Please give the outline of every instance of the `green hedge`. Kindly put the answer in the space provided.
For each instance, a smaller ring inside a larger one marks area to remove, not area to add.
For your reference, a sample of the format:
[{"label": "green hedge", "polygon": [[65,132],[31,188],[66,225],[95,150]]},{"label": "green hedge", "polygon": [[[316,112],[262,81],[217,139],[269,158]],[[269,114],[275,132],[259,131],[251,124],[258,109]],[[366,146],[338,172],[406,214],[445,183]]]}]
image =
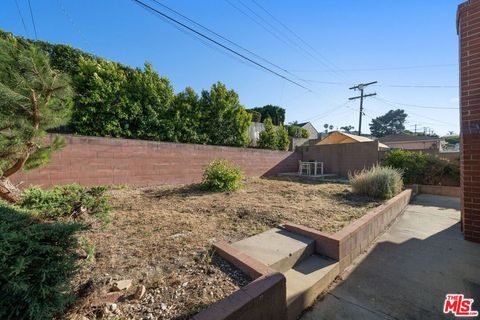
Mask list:
[{"label": "green hedge", "polygon": [[459,185],[460,181],[460,169],[458,163],[452,162],[427,153],[409,151],[405,150],[394,150],[387,153],[383,162],[383,165],[399,169],[402,173],[405,183],[411,184],[444,185]]},{"label": "green hedge", "polygon": [[0,319],[51,319],[55,316],[61,315],[67,304],[72,301],[69,284],[76,270],[76,253],[77,241],[74,235],[82,228],[80,224],[45,223],[34,217],[28,212],[0,202]]},{"label": "green hedge", "polygon": [[[235,91],[229,90],[220,82],[213,84],[210,90],[203,90],[199,97],[190,87],[175,95],[173,88],[169,80],[154,71],[152,65],[146,63],[143,69],[133,68],[103,59],[69,46],[21,38],[0,30],[0,37],[25,47],[36,46],[48,54],[54,68],[70,75],[75,95],[73,99],[74,106],[71,120],[65,131],[92,136],[106,136],[165,141],[234,146],[248,146],[248,130],[253,116],[240,103],[238,95]],[[273,114],[277,120],[284,122],[284,110],[271,106],[264,110]]]}]

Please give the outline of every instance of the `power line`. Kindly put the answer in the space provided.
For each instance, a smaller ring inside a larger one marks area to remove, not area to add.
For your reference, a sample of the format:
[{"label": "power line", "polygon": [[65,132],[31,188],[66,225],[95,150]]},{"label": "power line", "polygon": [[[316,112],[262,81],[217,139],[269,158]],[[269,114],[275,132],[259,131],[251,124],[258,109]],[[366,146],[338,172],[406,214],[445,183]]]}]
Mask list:
[{"label": "power line", "polygon": [[[409,111],[409,113],[423,118],[432,120],[437,122],[442,123],[449,125],[455,126],[459,124],[455,124],[451,123],[436,119],[426,116],[414,113],[414,112]],[[375,99],[384,103],[394,108],[397,108],[397,106],[386,101],[382,99],[374,98]]]},{"label": "power line", "polygon": [[199,27],[207,31],[225,41],[248,53],[265,62],[274,67],[279,69],[288,74],[298,79],[298,80],[305,81],[305,80],[300,78],[286,69],[276,64],[244,47],[220,34],[209,28],[199,23],[177,11],[156,0],[150,0],[166,9],[174,13],[190,22]]},{"label": "power line", "polygon": [[21,11],[17,0],[15,0],[16,7],[19,15],[21,19],[22,24],[25,32],[25,36],[28,37],[28,34],[24,18],[23,19],[23,15]]},{"label": "power line", "polygon": [[[419,65],[409,66],[387,67],[377,67],[369,68],[339,69],[337,70],[344,72],[353,72],[374,71],[378,71],[401,70],[407,70],[420,69],[433,68],[454,67],[452,66],[458,67],[458,64],[436,64],[432,65]],[[324,72],[329,72],[329,70],[293,70],[291,71],[298,72],[310,72],[314,73],[319,72],[317,73]]]},{"label": "power line", "polygon": [[33,13],[30,0],[28,0],[28,2],[31,18],[34,30],[35,38],[37,41],[38,39],[37,33],[36,26]]},{"label": "power line", "polygon": [[[457,88],[460,86],[456,85],[428,85],[406,84],[383,84],[379,85],[377,84],[373,86],[379,87],[383,87],[402,88],[453,88]],[[305,81],[316,83],[335,85],[351,85],[350,83],[340,82],[325,81],[319,80],[309,79],[305,79]]]},{"label": "power line", "polygon": [[177,20],[155,8],[152,7],[139,0],[131,0],[139,5],[149,10],[154,12],[163,17],[177,24],[203,38],[242,58],[259,67],[267,71],[304,89],[308,91],[312,91],[312,90],[285,76],[280,74],[277,72],[267,67],[262,64],[251,59],[231,48],[192,28]]},{"label": "power line", "polygon": [[376,99],[385,101],[393,104],[397,104],[402,106],[406,106],[419,108],[430,109],[445,109],[445,110],[449,109],[454,110],[459,110],[459,108],[457,107],[435,107],[412,104],[409,104],[398,102],[391,101],[386,99],[380,98],[377,97]]},{"label": "power line", "polygon": [[294,36],[302,43],[311,50],[318,55],[321,59],[325,60],[326,64],[322,63],[327,66],[328,70],[336,72],[336,70],[340,70],[339,69],[336,65],[331,62],[300,36],[285,24],[268,11],[266,8],[259,4],[256,0],[252,0],[252,2],[256,5],[274,20]]}]

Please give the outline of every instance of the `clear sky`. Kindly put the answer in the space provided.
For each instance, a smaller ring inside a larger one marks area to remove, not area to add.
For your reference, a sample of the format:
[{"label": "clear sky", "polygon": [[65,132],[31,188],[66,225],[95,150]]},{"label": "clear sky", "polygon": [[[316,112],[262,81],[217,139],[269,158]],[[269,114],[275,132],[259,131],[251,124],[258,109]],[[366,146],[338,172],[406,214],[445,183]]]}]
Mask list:
[{"label": "clear sky", "polygon": [[[311,121],[320,131],[325,123],[340,127],[346,125],[358,126],[358,100],[347,103],[349,97],[358,94],[347,88],[354,84],[377,80],[379,86],[370,86],[365,92],[377,92],[377,98],[366,98],[362,132],[368,132],[368,122],[393,108],[402,108],[409,114],[407,128],[413,130],[416,123],[418,130],[428,127],[442,135],[459,129],[458,94],[458,47],[455,22],[458,0],[375,0],[356,1],[322,0],[275,1],[270,0],[158,0],[163,3],[288,71],[286,76],[312,90],[307,91],[241,60],[210,44],[206,44],[190,34],[182,31],[140,7],[130,0],[30,0],[38,38],[55,43],[65,43],[103,57],[133,66],[142,66],[145,61],[152,63],[156,71],[170,79],[177,93],[189,85],[199,92],[219,80],[238,92],[242,104],[248,108],[272,104],[279,105],[287,109],[287,121]],[[0,28],[21,36],[35,37],[27,0],[2,0],[0,4]],[[16,5],[16,1],[24,20],[26,32]],[[175,17],[179,17],[156,5],[160,9]],[[304,42],[288,31],[284,26],[300,37]],[[275,68],[265,62],[255,58],[270,68]],[[417,86],[438,86],[429,89]],[[151,0],[142,0],[154,6]]]}]

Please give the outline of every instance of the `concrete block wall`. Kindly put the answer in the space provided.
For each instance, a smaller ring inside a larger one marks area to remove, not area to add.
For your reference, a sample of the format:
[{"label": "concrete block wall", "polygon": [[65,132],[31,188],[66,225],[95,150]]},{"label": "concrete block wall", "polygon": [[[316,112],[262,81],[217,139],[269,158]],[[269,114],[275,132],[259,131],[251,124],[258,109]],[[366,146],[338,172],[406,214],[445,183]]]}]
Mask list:
[{"label": "concrete block wall", "polygon": [[349,172],[353,173],[362,169],[370,167],[378,163],[381,159],[382,154],[379,152],[378,141],[373,141],[371,142],[352,143],[338,144],[322,145],[304,146],[300,148],[303,153],[303,160],[305,161],[316,160],[324,163],[324,173],[334,173],[344,177],[348,176]]},{"label": "concrete block wall", "polygon": [[465,239],[480,243],[480,0],[470,0],[459,5],[457,13],[457,28],[459,39],[460,73],[460,111],[461,133],[461,181],[462,195],[461,199],[462,207],[462,225]]},{"label": "concrete block wall", "polygon": [[[142,186],[164,184],[187,184],[201,181],[204,168],[210,162],[215,159],[227,159],[239,165],[244,171],[247,176],[257,176],[272,175],[284,172],[296,172],[298,168],[298,161],[302,158],[300,153],[254,149],[159,142],[136,140],[88,137],[65,135],[67,144],[65,148],[53,155],[51,163],[43,167],[27,172],[17,173],[11,177],[14,182],[23,182],[22,187],[30,185],[39,185],[46,187],[75,183],[83,185],[114,184],[125,184]],[[53,134],[47,138],[52,139]]]}]

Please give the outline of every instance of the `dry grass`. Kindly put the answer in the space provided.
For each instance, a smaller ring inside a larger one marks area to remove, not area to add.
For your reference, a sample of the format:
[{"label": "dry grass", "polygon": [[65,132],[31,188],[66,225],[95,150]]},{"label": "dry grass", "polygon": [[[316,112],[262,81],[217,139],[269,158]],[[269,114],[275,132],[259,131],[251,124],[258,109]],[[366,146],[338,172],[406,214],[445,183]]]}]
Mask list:
[{"label": "dry grass", "polygon": [[135,284],[147,285],[147,294],[141,301],[129,300],[120,303],[116,315],[122,318],[182,319],[211,303],[219,300],[249,282],[246,277],[210,252],[211,244],[220,240],[235,241],[266,230],[286,221],[298,223],[323,231],[334,232],[361,216],[371,207],[379,204],[366,198],[353,195],[348,185],[341,184],[304,182],[291,179],[255,179],[247,180],[243,189],[232,193],[210,193],[201,191],[194,186],[174,187],[163,186],[146,188],[128,188],[110,191],[113,208],[110,225],[104,230],[88,232],[83,235],[95,246],[96,257],[94,263],[85,264],[75,282],[77,288],[82,286],[84,298],[76,305],[74,311],[89,316],[106,317],[102,310],[90,306],[96,297],[104,292],[112,280],[133,279]]}]

